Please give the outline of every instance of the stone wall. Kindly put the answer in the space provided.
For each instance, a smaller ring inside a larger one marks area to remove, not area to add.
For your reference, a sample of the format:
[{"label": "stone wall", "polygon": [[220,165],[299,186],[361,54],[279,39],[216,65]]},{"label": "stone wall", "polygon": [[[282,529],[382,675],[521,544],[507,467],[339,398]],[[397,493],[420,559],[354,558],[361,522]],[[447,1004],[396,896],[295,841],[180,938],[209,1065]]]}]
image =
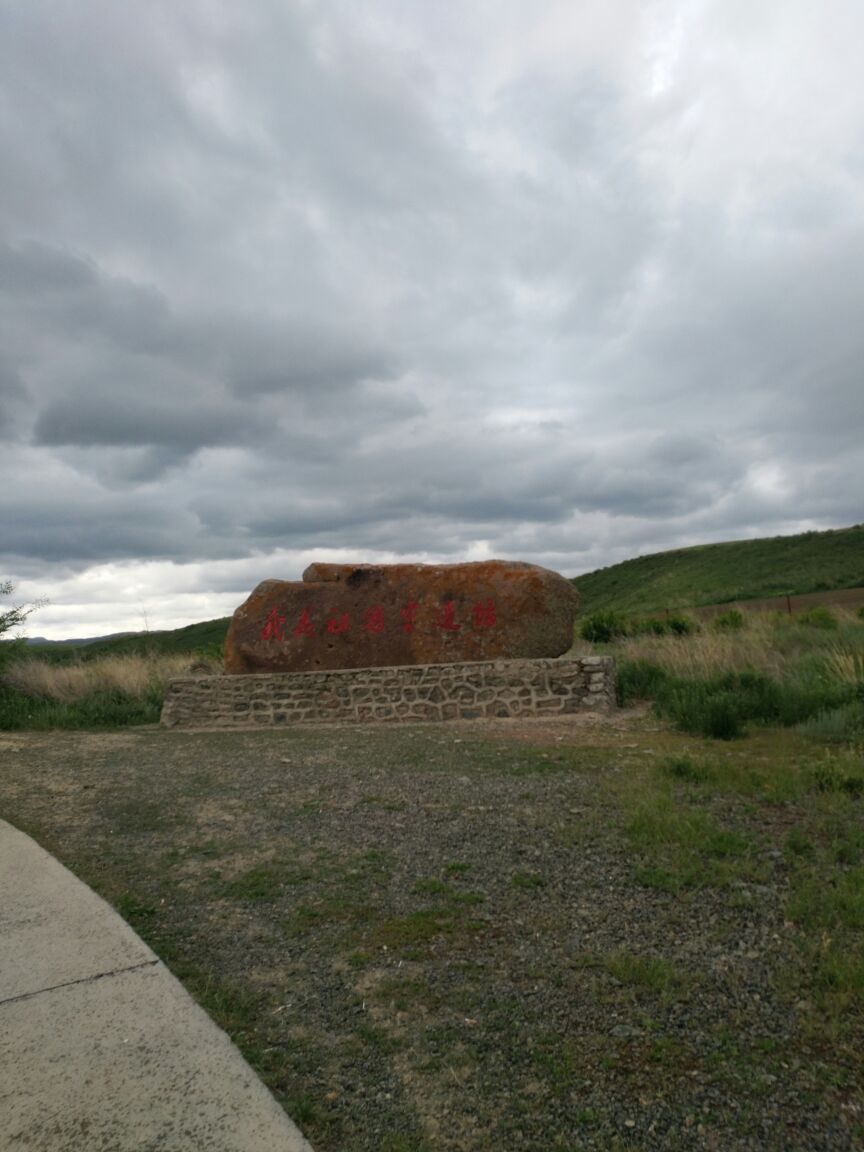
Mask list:
[{"label": "stone wall", "polygon": [[612,708],[615,704],[615,662],[609,657],[590,657],[579,659],[534,659],[338,670],[300,673],[254,674],[180,678],[168,683],[161,724],[170,727],[240,728],[335,722],[424,721],[502,717],[557,715]]}]

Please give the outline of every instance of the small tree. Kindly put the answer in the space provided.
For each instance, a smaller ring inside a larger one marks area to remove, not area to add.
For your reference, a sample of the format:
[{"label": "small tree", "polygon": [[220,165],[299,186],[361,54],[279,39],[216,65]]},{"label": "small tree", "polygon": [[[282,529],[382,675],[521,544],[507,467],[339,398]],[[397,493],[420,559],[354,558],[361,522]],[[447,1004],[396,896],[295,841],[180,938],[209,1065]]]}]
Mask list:
[{"label": "small tree", "polygon": [[[31,605],[16,605],[0,612],[0,668],[10,656],[17,653],[24,644],[19,638],[4,640],[5,634],[23,624],[30,614],[41,606],[43,602],[37,602]],[[0,597],[10,596],[14,590],[14,586],[11,581],[0,580]]]}]

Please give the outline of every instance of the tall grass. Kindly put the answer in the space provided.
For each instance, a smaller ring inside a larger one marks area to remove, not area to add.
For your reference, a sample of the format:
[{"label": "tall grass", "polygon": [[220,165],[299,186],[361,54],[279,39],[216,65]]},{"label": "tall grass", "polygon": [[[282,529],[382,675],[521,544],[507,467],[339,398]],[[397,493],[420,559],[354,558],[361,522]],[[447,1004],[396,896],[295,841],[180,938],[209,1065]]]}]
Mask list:
[{"label": "tall grass", "polygon": [[58,666],[36,659],[24,659],[11,664],[3,676],[3,683],[9,688],[31,698],[67,703],[79,701],[97,692],[117,692],[132,697],[144,697],[155,684],[162,685],[169,679],[183,674],[189,667],[189,657],[158,655],[153,657],[112,656],[88,663]]},{"label": "tall grass", "polygon": [[689,636],[640,634],[623,638],[615,647],[618,659],[630,661],[646,660],[656,664],[672,675],[688,677],[706,677],[745,669],[781,677],[786,676],[810,656],[825,661],[843,653],[839,663],[858,660],[859,671],[864,660],[864,629],[855,615],[837,612],[838,629],[830,630],[797,621],[794,617],[768,613],[743,613],[744,627],[729,631],[706,629]]},{"label": "tall grass", "polygon": [[864,732],[864,626],[850,614],[838,614],[830,628],[819,622],[767,614],[752,614],[733,630],[704,629],[688,636],[639,634],[626,636],[610,646],[619,661],[619,699],[623,704],[639,698],[653,698],[656,711],[685,731],[729,739],[742,735],[748,722],[804,726],[811,735],[835,739],[848,739]]},{"label": "tall grass", "polygon": [[73,664],[52,664],[37,658],[27,657],[10,662],[0,675],[0,729],[103,728],[158,721],[166,682],[172,678],[188,673],[193,664],[197,671],[219,672],[221,666],[212,661],[205,664],[188,655],[154,654],[147,655],[115,655]]}]

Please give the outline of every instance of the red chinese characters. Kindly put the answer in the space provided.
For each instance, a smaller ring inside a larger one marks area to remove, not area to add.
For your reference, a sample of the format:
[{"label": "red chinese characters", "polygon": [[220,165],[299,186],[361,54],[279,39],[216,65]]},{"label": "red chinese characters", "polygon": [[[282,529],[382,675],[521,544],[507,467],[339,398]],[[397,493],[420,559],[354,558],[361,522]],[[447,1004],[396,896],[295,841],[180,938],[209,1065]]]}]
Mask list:
[{"label": "red chinese characters", "polygon": [[456,605],[454,601],[450,600],[444,602],[436,621],[439,628],[444,631],[453,632],[458,632],[462,626],[456,621],[455,615],[456,613]]},{"label": "red chinese characters", "polygon": [[473,609],[473,619],[475,628],[480,629],[485,629],[494,627],[497,622],[495,601],[490,598],[474,604]]},{"label": "red chinese characters", "polygon": [[286,620],[285,616],[279,614],[278,609],[274,607],[269,614],[261,633],[261,639],[266,641],[272,638],[281,641],[283,637],[283,630]]},{"label": "red chinese characters", "polygon": [[[382,604],[373,604],[364,611],[360,625],[369,634],[379,634],[398,624],[402,632],[410,634],[424,624],[444,632],[457,633],[470,624],[476,632],[491,629],[498,623],[495,603],[492,597],[472,604],[469,617],[457,601],[450,599],[433,606],[424,615],[420,601],[411,601],[398,609],[398,617],[388,617]],[[274,607],[268,615],[260,634],[263,640],[283,640],[287,617]],[[322,626],[327,635],[338,635],[350,632],[352,622],[348,611],[325,617]],[[300,614],[292,630],[295,637],[315,637],[318,633],[313,609],[306,608]]]},{"label": "red chinese characters", "polygon": [[315,636],[315,628],[310,611],[307,609],[302,612],[294,629],[294,635],[299,636]]},{"label": "red chinese characters", "polygon": [[384,631],[386,626],[384,610],[381,605],[373,605],[364,612],[363,619],[363,626],[367,632],[374,634],[380,633]]},{"label": "red chinese characters", "polygon": [[402,630],[406,633],[411,633],[414,629],[416,618],[420,605],[416,602],[411,602],[404,607],[400,609],[400,615],[402,619]]}]

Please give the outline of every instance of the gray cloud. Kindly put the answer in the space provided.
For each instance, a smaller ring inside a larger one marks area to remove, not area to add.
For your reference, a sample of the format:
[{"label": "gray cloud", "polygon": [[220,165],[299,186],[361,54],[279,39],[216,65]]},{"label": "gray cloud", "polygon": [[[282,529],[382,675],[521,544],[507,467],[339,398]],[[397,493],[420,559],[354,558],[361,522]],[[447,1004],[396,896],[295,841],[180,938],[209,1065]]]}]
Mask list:
[{"label": "gray cloud", "polygon": [[[859,521],[858,493],[864,485],[862,356],[864,84],[846,46],[859,41],[864,19],[850,0],[817,28],[783,4],[767,4],[757,28],[737,24],[714,2],[684,22],[678,1],[603,6],[603,21],[553,4],[513,4],[506,19],[477,0],[454,20],[432,6],[255,3],[123,6],[89,0],[73,9],[45,3],[0,8],[0,385],[0,567],[12,577],[69,589],[124,588],[162,564],[199,615],[208,589],[216,599],[318,549],[353,557],[503,555],[548,562],[569,573],[675,545]],[[183,612],[166,583],[162,595],[173,622]]]}]

